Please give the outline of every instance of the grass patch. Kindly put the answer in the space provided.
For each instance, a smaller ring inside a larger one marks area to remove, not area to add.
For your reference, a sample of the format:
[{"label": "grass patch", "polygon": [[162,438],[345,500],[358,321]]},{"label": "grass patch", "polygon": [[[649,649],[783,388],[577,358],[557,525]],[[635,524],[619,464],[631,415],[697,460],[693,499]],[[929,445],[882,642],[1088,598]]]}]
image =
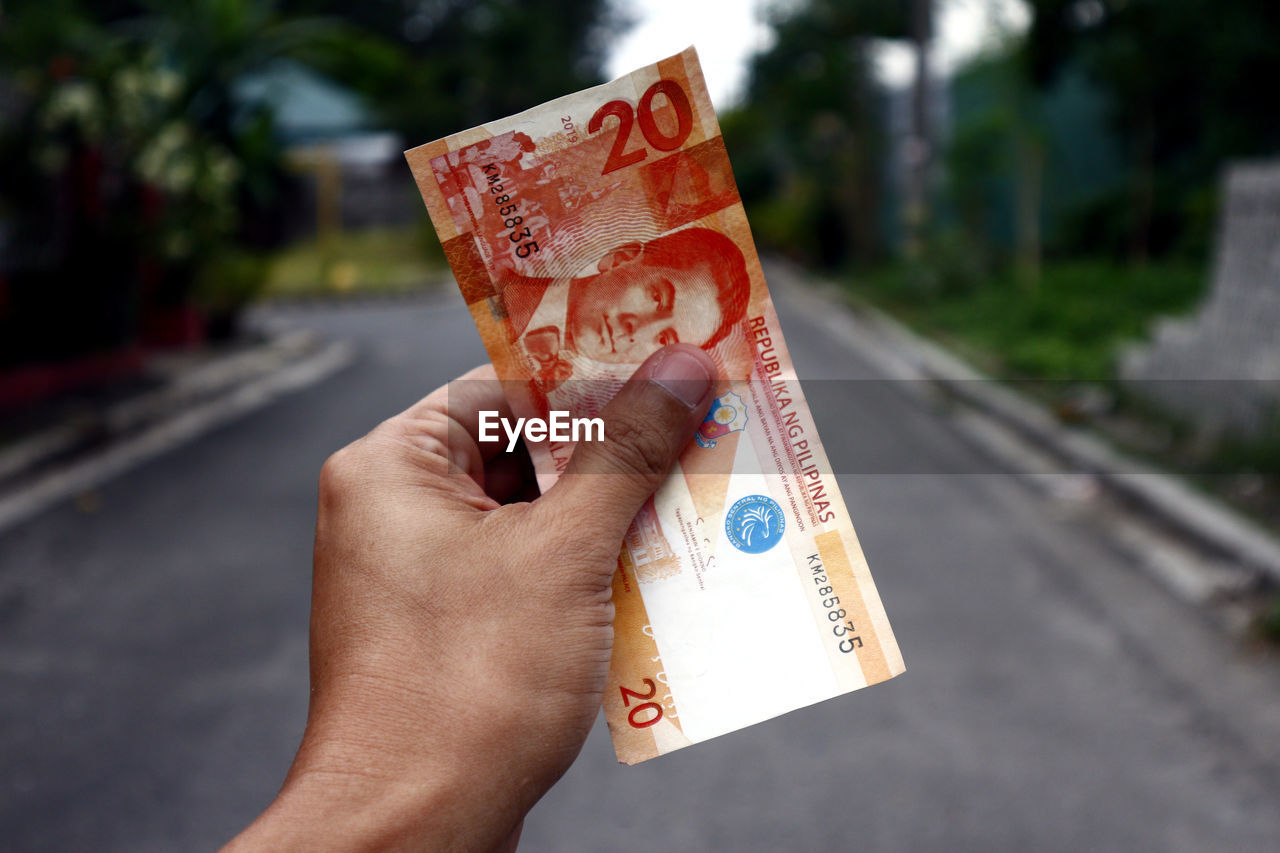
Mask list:
[{"label": "grass patch", "polygon": [[403,293],[427,289],[447,278],[447,267],[435,236],[423,225],[384,227],[339,233],[326,241],[311,239],[300,242],[278,252],[270,258],[267,279],[262,295],[265,299]]},{"label": "grass patch", "polygon": [[1011,271],[979,280],[973,275],[960,280],[917,266],[901,264],[852,278],[853,293],[885,307],[928,334],[943,338],[1001,378],[1089,381],[1114,379],[1117,357],[1123,345],[1144,339],[1157,317],[1191,311],[1205,290],[1206,271],[1190,265],[1121,266],[1101,261],[1079,261],[1046,265],[1034,287]]},{"label": "grass patch", "polygon": [[1259,618],[1256,626],[1261,638],[1268,642],[1280,644],[1280,598],[1276,598],[1265,612]]}]

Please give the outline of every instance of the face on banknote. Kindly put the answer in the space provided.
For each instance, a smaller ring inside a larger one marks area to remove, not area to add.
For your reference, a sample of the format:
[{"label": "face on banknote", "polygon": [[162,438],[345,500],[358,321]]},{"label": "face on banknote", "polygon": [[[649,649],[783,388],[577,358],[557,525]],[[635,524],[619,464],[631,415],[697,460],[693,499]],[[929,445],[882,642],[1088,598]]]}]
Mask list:
[{"label": "face on banknote", "polygon": [[[620,79],[411,150],[406,154],[454,273],[517,417],[544,417],[553,410],[589,418],[602,408],[649,353],[680,341],[704,348],[716,364],[719,381],[711,411],[666,481],[636,518],[625,540],[614,582],[615,646],[604,708],[619,759],[631,764],[893,676],[904,670],[897,646],[787,353],[695,52],[692,48]],[[562,473],[574,448],[569,440],[528,444],[543,489]]]}]

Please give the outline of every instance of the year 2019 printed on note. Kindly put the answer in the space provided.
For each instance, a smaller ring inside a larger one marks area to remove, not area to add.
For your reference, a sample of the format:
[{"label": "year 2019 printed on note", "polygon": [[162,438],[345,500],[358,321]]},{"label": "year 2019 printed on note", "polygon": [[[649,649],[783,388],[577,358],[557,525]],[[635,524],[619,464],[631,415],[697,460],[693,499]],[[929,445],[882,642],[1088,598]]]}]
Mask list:
[{"label": "year 2019 printed on note", "polygon": [[[614,581],[615,645],[603,707],[618,757],[629,765],[896,676],[905,666],[792,366],[758,259],[695,51],[691,48],[617,80],[411,150],[406,155],[450,264],[500,378],[517,417],[544,417],[553,409],[588,418],[598,412],[649,353],[676,340],[696,344],[713,356],[721,379],[710,413],[666,480],[635,520],[625,539]],[[564,469],[573,449],[571,441],[529,444],[541,488],[546,489]]]}]

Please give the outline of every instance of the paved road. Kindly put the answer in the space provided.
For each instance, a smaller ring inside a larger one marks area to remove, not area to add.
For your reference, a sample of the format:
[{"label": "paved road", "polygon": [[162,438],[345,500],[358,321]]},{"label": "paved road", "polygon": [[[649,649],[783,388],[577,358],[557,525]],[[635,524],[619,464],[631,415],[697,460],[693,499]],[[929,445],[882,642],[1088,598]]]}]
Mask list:
[{"label": "paved road", "polygon": [[[597,727],[574,768],[529,817],[523,851],[1081,851],[1275,851],[1280,843],[1280,770],[1260,759],[1233,707],[1280,702],[1275,672],[1222,640],[1096,541],[1089,530],[1001,474],[958,439],[946,419],[882,382],[831,382],[811,387],[811,402],[895,628],[909,668],[899,679],[628,770],[615,764],[604,726]],[[363,352],[354,367],[111,481],[92,503],[59,506],[0,538],[0,848],[7,850],[163,851],[213,848],[256,814],[278,786],[304,722],[309,558],[316,474],[326,454],[483,357],[469,318],[456,297],[390,305],[285,312],[282,318],[356,340]],[[877,372],[814,322],[783,307],[783,321],[802,377],[874,379]]]}]

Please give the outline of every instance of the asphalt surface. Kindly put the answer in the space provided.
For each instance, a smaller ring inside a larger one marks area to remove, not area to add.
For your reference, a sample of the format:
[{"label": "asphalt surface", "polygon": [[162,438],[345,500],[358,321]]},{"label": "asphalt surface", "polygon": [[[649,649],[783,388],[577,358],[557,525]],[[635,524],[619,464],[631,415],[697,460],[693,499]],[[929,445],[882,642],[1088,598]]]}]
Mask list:
[{"label": "asphalt surface", "polygon": [[[959,440],[948,419],[881,381],[811,382],[810,401],[908,665],[905,676],[632,768],[616,765],[604,725],[598,725],[572,770],[528,817],[522,851],[779,851],[1273,851],[1280,848],[1280,771],[1251,747],[1249,721],[1231,709],[1280,704],[1274,664],[1227,640],[1128,566],[1064,508],[1047,503]],[[328,453],[485,357],[461,301],[443,295],[391,304],[275,311],[275,318],[352,339],[361,349],[354,366],[112,480],[93,495],[59,506],[0,536],[0,850],[164,851],[214,849],[262,810],[279,785],[301,732],[307,703],[306,637],[316,474]],[[875,380],[877,370],[781,301],[782,323],[802,378]]]}]

